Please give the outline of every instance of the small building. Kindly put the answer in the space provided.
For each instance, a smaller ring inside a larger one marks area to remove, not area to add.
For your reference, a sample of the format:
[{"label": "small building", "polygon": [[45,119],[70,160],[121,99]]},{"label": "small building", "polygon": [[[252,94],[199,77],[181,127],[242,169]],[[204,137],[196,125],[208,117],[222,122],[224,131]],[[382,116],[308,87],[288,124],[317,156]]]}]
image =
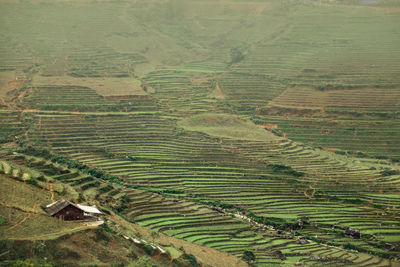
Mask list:
[{"label": "small building", "polygon": [[84,211],[84,219],[87,220],[99,220],[98,215],[102,214],[102,212],[98,210],[95,206],[89,206],[78,204],[77,203],[77,207]]},{"label": "small building", "polygon": [[97,215],[102,214],[95,206],[87,206],[73,203],[65,199],[62,199],[57,201],[46,206],[44,210],[51,216],[59,218],[63,220],[69,221],[76,220],[98,220]]}]

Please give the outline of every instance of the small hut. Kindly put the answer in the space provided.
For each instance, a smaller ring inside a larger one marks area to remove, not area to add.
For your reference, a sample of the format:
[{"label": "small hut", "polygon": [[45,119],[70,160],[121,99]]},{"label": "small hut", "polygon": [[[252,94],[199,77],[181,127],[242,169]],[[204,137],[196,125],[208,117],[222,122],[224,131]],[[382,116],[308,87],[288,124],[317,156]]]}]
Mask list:
[{"label": "small hut", "polygon": [[98,210],[95,206],[89,206],[78,204],[77,203],[77,207],[84,211],[84,219],[87,220],[91,220],[89,221],[95,220],[99,220],[98,215],[102,214],[102,212]]},{"label": "small hut", "polygon": [[50,204],[45,207],[45,211],[51,216],[59,218],[63,220],[69,221],[76,220],[98,220],[97,215],[102,214],[95,206],[87,206],[73,203],[65,199],[62,199]]}]

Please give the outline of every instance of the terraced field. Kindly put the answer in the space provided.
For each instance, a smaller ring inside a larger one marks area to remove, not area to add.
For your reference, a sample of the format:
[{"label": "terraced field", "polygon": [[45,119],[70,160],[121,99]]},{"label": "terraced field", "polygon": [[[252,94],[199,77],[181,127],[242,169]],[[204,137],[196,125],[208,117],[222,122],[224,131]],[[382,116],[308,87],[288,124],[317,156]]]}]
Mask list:
[{"label": "terraced field", "polygon": [[229,215],[217,212],[204,205],[175,198],[166,198],[157,194],[139,190],[112,188],[101,182],[94,185],[95,177],[83,176],[78,172],[74,171],[70,172],[36,158],[12,154],[3,155],[3,159],[7,161],[2,163],[2,167],[6,164],[15,168],[19,166],[27,166],[49,177],[75,187],[80,194],[93,195],[96,190],[103,193],[95,197],[110,204],[116,201],[123,195],[127,196],[130,204],[123,211],[124,215],[129,219],[139,224],[165,233],[169,235],[236,255],[240,256],[245,248],[253,248],[260,264],[277,264],[281,262],[282,252],[285,259],[285,263],[289,264],[297,262],[310,263],[319,257],[324,257],[325,260],[350,264],[377,265],[384,265],[388,263],[375,257],[360,253],[356,255],[335,247],[323,246],[312,242],[305,246],[297,244],[290,235],[286,237],[279,234],[275,231],[267,230],[246,222],[238,218],[233,218]]},{"label": "terraced field", "polygon": [[[57,153],[68,155],[74,159],[121,177],[127,182],[131,184],[175,191],[190,199],[208,199],[240,207],[259,216],[291,220],[306,217],[318,225],[318,233],[328,240],[333,239],[342,244],[353,240],[346,238],[339,242],[337,235],[330,230],[330,225],[353,226],[377,237],[365,248],[376,249],[380,240],[386,240],[390,236],[396,235],[398,214],[390,212],[399,208],[400,202],[390,197],[386,199],[385,194],[397,194],[399,188],[396,179],[398,175],[383,176],[382,172],[388,167],[388,163],[350,161],[346,156],[336,155],[326,151],[318,150],[277,137],[269,141],[260,141],[238,140],[207,136],[202,134],[183,131],[179,135],[173,120],[168,120],[156,114],[146,114],[90,116],[84,119],[78,115],[47,116],[43,114],[35,114],[36,120],[41,122],[41,128],[34,126],[29,136],[35,140],[42,140],[49,143]],[[289,164],[294,169],[305,174],[301,177],[275,172],[268,164]],[[152,219],[142,215],[133,203],[135,212],[127,214],[147,226],[153,227]],[[156,217],[169,222],[172,215],[160,209],[170,210],[170,204],[162,204]],[[154,203],[145,199],[142,209],[155,208]],[[128,156],[134,157],[135,161],[127,160]],[[159,228],[167,233],[167,228]],[[131,203],[139,202],[136,198]]]},{"label": "terraced field", "polygon": [[[75,190],[79,196],[99,201],[128,220],[170,236],[241,257],[246,249],[255,253],[257,266],[305,264],[310,265],[330,264],[337,266],[397,266],[400,255],[400,165],[399,109],[400,105],[399,61],[400,57],[399,5],[391,2],[374,5],[317,1],[233,1],[201,2],[192,0],[188,3],[181,1],[154,1],[81,3],[79,8],[72,3],[1,3],[6,30],[0,36],[0,69],[24,73],[23,84],[5,95],[0,114],[1,166],[4,173],[27,180],[44,176]],[[360,238],[348,234],[349,229],[360,230]],[[64,15],[54,20],[61,7]]]}]

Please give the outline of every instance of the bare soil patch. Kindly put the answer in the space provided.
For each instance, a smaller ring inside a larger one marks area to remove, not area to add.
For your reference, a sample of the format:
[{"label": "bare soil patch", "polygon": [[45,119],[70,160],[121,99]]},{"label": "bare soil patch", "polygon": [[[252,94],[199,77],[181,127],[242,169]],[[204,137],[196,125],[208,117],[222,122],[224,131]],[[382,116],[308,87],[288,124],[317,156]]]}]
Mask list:
[{"label": "bare soil patch", "polygon": [[276,124],[269,124],[265,123],[263,124],[259,124],[262,126],[267,129],[271,129],[269,130],[273,129],[277,129],[278,127],[278,125]]},{"label": "bare soil patch", "polygon": [[215,86],[215,88],[211,94],[209,94],[209,97],[212,97],[217,99],[222,100],[226,98],[226,94],[224,93],[223,92],[218,83],[218,81]]},{"label": "bare soil patch", "polygon": [[49,77],[39,76],[35,76],[32,82],[33,86],[56,86],[71,85],[87,87],[94,89],[98,94],[105,96],[115,96],[138,95],[147,95],[147,93],[142,89],[140,81],[136,79],[132,78],[110,78],[106,77],[94,78],[78,78],[67,76],[59,76]]},{"label": "bare soil patch", "polygon": [[203,114],[190,117],[182,120],[177,123],[186,130],[203,132],[212,136],[223,137],[233,139],[243,140],[266,141],[271,140],[279,138],[273,134],[262,127],[253,123],[253,122],[244,120],[238,116],[225,114],[214,114],[211,113],[207,114]]},{"label": "bare soil patch", "polygon": [[6,96],[7,92],[15,88],[18,88],[21,84],[22,86],[23,81],[19,81],[15,80],[16,76],[14,71],[7,71],[5,72],[0,72],[0,97],[2,97]]}]

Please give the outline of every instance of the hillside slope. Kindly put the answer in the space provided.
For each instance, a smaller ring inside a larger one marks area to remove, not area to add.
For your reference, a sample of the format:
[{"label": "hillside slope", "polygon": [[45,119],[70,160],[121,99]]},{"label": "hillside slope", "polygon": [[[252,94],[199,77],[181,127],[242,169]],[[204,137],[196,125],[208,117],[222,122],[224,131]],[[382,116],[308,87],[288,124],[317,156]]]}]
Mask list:
[{"label": "hillside slope", "polygon": [[[129,244],[122,235],[137,238],[140,233],[149,231],[145,239],[154,240],[170,248],[176,260],[190,260],[186,254],[192,254],[204,265],[237,266],[244,255],[255,254],[255,266],[328,264],[342,266],[398,266],[400,255],[400,136],[399,132],[400,82],[400,5],[395,1],[359,1],[233,0],[211,1],[188,0],[68,1],[10,1],[0,3],[1,30],[0,35],[0,170],[19,181],[3,182],[8,191],[21,189],[21,196],[11,200],[1,194],[4,239],[57,239],[53,245],[62,244],[62,231],[78,239],[80,234],[86,238],[96,232],[52,221],[54,232],[45,234],[40,226],[31,231],[23,226],[49,219],[35,204],[59,197],[97,205],[108,211],[107,223],[116,248]],[[115,262],[135,262],[117,253],[101,259],[94,251],[93,257],[103,263],[116,256]]]}]

